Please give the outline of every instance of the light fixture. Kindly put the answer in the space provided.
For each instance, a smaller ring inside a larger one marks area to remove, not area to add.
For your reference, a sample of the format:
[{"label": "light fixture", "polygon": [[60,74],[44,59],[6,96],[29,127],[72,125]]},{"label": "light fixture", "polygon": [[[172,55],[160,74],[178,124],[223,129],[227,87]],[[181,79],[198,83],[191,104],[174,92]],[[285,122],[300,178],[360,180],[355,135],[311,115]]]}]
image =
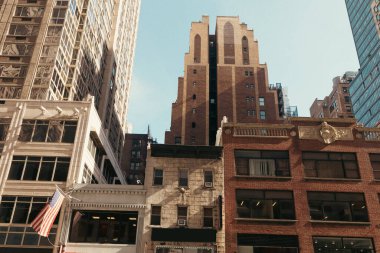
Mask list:
[{"label": "light fixture", "polygon": [[259,206],[261,202],[262,201],[258,201],[256,204],[256,206]]},{"label": "light fixture", "polygon": [[134,217],[129,217],[129,220],[138,220]]},{"label": "light fixture", "polygon": [[272,205],[273,208],[277,203],[278,202],[274,202]]}]

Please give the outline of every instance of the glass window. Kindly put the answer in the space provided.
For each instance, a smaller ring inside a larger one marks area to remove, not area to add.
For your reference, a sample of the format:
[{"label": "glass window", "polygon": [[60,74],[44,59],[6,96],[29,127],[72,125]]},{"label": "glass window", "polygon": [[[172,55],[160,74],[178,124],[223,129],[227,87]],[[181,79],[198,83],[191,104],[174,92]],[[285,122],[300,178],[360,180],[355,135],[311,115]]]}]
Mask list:
[{"label": "glass window", "polygon": [[8,131],[10,126],[10,120],[6,119],[0,119],[0,142],[3,141],[5,141],[7,136]]},{"label": "glass window", "polygon": [[270,219],[287,219],[294,220],[295,218],[293,195],[291,191],[270,191],[252,190],[248,190],[238,189],[236,192],[237,218],[241,218]]},{"label": "glass window", "polygon": [[259,105],[261,106],[265,106],[265,98],[263,97],[259,97]]},{"label": "glass window", "polygon": [[203,227],[213,227],[213,208],[204,208],[203,211]]},{"label": "glass window", "polygon": [[349,178],[356,179],[360,178],[358,166],[355,153],[320,152],[302,152],[302,158],[306,177],[329,178]]},{"label": "glass window", "polygon": [[237,237],[238,245],[238,249],[237,253],[271,253],[298,253],[299,251],[298,237],[294,235],[283,235],[261,234],[238,234]]},{"label": "glass window", "polygon": [[151,213],[151,225],[161,225],[160,220],[161,222],[161,206],[152,206]]},{"label": "glass window", "polygon": [[69,239],[70,242],[86,243],[98,243],[121,244],[136,244],[136,235],[138,216],[138,211],[132,211],[121,212],[113,211],[100,211],[81,210],[77,211],[73,211]]},{"label": "glass window", "polygon": [[9,180],[26,180],[49,181],[66,181],[70,164],[70,158],[60,157],[48,157],[26,156],[14,156],[12,162],[8,177]]},{"label": "glass window", "polygon": [[264,177],[269,176],[276,176],[289,177],[290,175],[289,156],[288,151],[270,151],[248,150],[235,150],[235,166],[237,175],[254,176]]},{"label": "glass window", "polygon": [[260,119],[265,120],[266,118],[266,112],[264,111],[260,111]]},{"label": "glass window", "polygon": [[363,193],[345,193],[323,192],[308,192],[308,198],[311,220],[334,221],[363,222],[367,222],[369,221],[367,209],[366,204]]},{"label": "glass window", "polygon": [[161,169],[156,169],[155,167],[154,171],[153,180],[153,185],[163,185],[163,170]]},{"label": "glass window", "polygon": [[357,253],[375,253],[374,249],[373,242],[371,238],[366,238],[332,237],[313,237],[314,252],[334,252]]},{"label": "glass window", "polygon": [[186,169],[180,169],[179,172],[179,183],[178,183],[180,187],[187,187],[188,185],[188,170]]},{"label": "glass window", "polygon": [[181,137],[175,137],[175,144],[181,144]]},{"label": "glass window", "polygon": [[[186,225],[187,219],[187,206],[178,206],[177,209],[177,216],[179,225],[184,225]],[[181,222],[181,221],[185,221],[185,223],[183,224]]]},{"label": "glass window", "polygon": [[373,170],[374,178],[378,180],[380,180],[380,154],[369,154],[370,159],[372,168]]},{"label": "glass window", "polygon": [[209,170],[205,170],[207,171],[204,171],[204,182],[206,187],[212,187],[213,185],[213,171]]}]

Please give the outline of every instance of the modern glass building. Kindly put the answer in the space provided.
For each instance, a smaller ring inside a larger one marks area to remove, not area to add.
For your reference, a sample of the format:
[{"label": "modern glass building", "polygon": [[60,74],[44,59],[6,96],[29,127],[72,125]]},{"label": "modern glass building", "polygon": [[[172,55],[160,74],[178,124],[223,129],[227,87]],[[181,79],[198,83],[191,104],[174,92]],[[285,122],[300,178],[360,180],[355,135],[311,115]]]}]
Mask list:
[{"label": "modern glass building", "polygon": [[350,91],[354,114],[358,121],[369,127],[376,126],[380,121],[380,78],[379,74],[380,52],[380,0],[364,0],[360,1],[354,0],[346,0],[346,5],[350,22],[357,53],[360,65],[359,73],[351,84]]}]

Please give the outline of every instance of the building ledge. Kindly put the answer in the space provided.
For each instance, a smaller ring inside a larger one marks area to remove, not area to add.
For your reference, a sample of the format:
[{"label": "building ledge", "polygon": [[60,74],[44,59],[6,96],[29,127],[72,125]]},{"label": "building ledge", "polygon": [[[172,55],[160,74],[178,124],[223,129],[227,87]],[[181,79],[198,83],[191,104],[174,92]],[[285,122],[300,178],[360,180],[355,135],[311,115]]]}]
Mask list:
[{"label": "building ledge", "polygon": [[359,178],[358,179],[344,178],[327,178],[311,177],[304,177],[305,181],[333,181],[337,182],[335,181],[344,182],[360,182],[363,180]]},{"label": "building ledge", "polygon": [[273,176],[257,176],[239,175],[235,175],[235,178],[241,179],[245,179],[262,180],[274,180],[283,181],[287,181],[292,179],[292,177]]},{"label": "building ledge", "polygon": [[368,222],[361,222],[343,221],[334,221],[316,220],[309,220],[310,223],[315,224],[332,225],[353,225],[364,226],[368,226],[372,223]]},{"label": "building ledge", "polygon": [[236,221],[254,222],[270,223],[274,223],[285,224],[294,223],[298,221],[298,220],[279,219],[266,219],[248,218],[235,218]]}]

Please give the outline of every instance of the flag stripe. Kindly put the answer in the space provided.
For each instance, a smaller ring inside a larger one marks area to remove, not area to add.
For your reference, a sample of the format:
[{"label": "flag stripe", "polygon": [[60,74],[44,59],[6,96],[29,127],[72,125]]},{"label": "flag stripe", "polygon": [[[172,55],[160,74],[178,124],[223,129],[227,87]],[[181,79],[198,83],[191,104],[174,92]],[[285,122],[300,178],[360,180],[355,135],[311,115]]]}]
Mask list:
[{"label": "flag stripe", "polygon": [[38,234],[42,236],[47,237],[54,223],[55,219],[58,214],[65,197],[58,188],[53,196],[51,201],[44,207],[32,222],[31,225],[36,232],[38,232]]}]

